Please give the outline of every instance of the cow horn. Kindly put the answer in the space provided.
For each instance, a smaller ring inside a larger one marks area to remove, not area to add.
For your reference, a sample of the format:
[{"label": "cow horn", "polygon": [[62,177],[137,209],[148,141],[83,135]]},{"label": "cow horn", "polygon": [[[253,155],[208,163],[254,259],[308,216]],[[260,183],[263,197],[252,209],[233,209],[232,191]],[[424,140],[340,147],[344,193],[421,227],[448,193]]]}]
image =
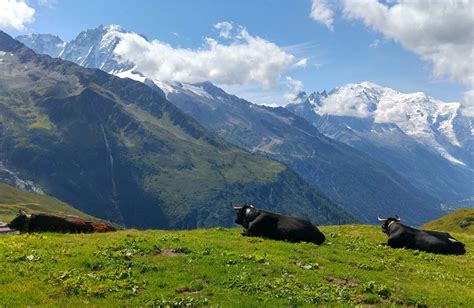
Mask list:
[{"label": "cow horn", "polygon": [[398,221],[400,221],[400,219],[398,215],[394,218]]},{"label": "cow horn", "polygon": [[27,215],[25,211],[22,209],[20,209],[18,215]]},{"label": "cow horn", "polygon": [[240,211],[243,207],[234,206],[233,202],[230,202],[230,206],[236,211]]},{"label": "cow horn", "polygon": [[384,222],[388,219],[378,216],[377,220],[378,219],[379,220],[377,221]]}]

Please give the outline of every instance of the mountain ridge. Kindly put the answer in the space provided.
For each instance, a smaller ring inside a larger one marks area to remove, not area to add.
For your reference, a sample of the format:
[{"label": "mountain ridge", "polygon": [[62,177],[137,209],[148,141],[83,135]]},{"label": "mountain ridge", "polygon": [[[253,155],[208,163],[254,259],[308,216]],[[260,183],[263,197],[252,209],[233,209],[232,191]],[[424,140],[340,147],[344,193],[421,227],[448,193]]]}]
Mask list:
[{"label": "mountain ridge", "polygon": [[[368,82],[359,84],[349,84],[344,87],[334,89],[327,93],[313,92],[302,101],[287,105],[288,109],[306,119],[327,136],[345,143],[377,159],[381,160],[400,174],[411,180],[416,187],[444,201],[457,201],[474,196],[473,182],[474,172],[472,167],[473,155],[472,119],[461,116],[459,103],[446,103],[432,98],[420,92],[406,94]],[[387,114],[396,114],[388,119]]]},{"label": "mountain ridge", "polygon": [[215,136],[156,92],[142,83],[116,77],[97,69],[88,69],[67,61],[37,54],[0,31],[1,64],[4,69],[0,71],[0,117],[2,126],[0,130],[0,161],[24,178],[34,181],[47,192],[94,216],[112,220],[130,227],[148,228],[152,227],[184,229],[232,224],[232,212],[228,205],[229,201],[240,202],[252,202],[268,209],[306,217],[320,224],[354,221],[351,215],[310,186],[284,165],[249,153],[233,146]]}]

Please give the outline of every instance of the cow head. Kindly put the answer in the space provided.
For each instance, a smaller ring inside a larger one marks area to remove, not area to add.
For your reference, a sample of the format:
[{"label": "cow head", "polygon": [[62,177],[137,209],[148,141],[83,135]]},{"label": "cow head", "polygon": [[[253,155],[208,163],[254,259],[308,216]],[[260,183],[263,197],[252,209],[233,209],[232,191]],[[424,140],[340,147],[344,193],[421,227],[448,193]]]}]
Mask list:
[{"label": "cow head", "polygon": [[15,218],[7,225],[10,229],[12,229],[20,231],[28,231],[26,230],[27,228],[31,217],[32,216],[27,214],[24,210],[19,210],[19,212]]},{"label": "cow head", "polygon": [[259,215],[259,211],[252,205],[247,205],[247,204],[240,206],[235,206],[231,203],[232,208],[236,211],[237,215],[235,222],[236,223],[241,225],[245,228],[248,228],[250,222],[251,222]]},{"label": "cow head", "polygon": [[400,218],[398,216],[394,217],[384,218],[379,216],[378,219],[378,221],[382,222],[381,228],[382,226],[382,231],[387,234],[389,233],[389,227],[394,223],[398,223],[400,222]]}]

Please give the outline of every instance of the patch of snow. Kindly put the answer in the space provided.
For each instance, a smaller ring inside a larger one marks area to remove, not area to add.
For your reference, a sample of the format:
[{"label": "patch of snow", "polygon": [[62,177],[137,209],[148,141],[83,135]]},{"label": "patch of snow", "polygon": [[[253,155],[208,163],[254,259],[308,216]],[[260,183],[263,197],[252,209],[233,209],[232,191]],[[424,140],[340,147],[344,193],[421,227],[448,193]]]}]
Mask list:
[{"label": "patch of snow", "polygon": [[460,103],[455,102],[453,103],[441,103],[437,112],[436,116],[444,119],[439,122],[439,131],[443,133],[450,141],[454,146],[463,147],[458,140],[453,125],[454,118],[457,116],[461,105]]},{"label": "patch of snow", "polygon": [[164,92],[166,97],[168,97],[169,94],[175,92],[177,92],[175,88],[169,83],[155,80],[152,81]]},{"label": "patch of snow", "polygon": [[132,69],[130,70],[128,70],[114,74],[120,78],[128,78],[144,83],[146,79],[147,78]]},{"label": "patch of snow", "polygon": [[193,93],[196,95],[207,98],[211,99],[213,98],[210,94],[206,92],[202,86],[197,86],[189,84],[182,83],[182,89]]}]

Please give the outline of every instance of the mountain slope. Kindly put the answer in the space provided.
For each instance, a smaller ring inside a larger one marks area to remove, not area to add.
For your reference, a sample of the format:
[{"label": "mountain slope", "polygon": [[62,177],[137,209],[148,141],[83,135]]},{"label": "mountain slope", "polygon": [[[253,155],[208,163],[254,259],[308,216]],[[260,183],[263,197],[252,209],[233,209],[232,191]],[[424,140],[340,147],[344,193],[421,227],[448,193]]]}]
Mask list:
[{"label": "mountain slope", "polygon": [[445,103],[429,97],[421,93],[406,94],[365,82],[360,84],[350,84],[327,93],[314,93],[301,103],[287,105],[288,109],[306,119],[327,136],[350,145],[387,164],[419,189],[444,201],[458,201],[474,196],[474,175],[472,162],[474,155],[472,148],[473,137],[472,132],[472,120],[462,116],[459,103]]},{"label": "mountain slope", "polygon": [[57,197],[92,215],[134,227],[190,228],[232,224],[233,214],[228,205],[229,201],[254,203],[264,208],[306,217],[317,223],[340,223],[352,220],[351,216],[301,179],[293,172],[280,163],[250,154],[226,143],[208,132],[192,119],[144,84],[112,76],[100,70],[86,69],[70,62],[36,54],[4,33],[0,33],[0,120],[0,161],[23,178],[31,180],[48,193]]},{"label": "mountain slope", "polygon": [[203,125],[233,143],[254,152],[264,154],[287,164],[310,183],[341,204],[363,221],[372,222],[379,213],[389,213],[403,215],[414,224],[418,224],[429,217],[435,217],[441,213],[436,200],[418,191],[405,180],[384,165],[349,147],[325,137],[306,121],[282,108],[272,108],[253,104],[229,94],[208,82],[194,85],[178,83],[166,83],[154,82],[166,93],[166,97],[180,108],[192,116]]},{"label": "mountain slope", "polygon": [[26,192],[6,184],[0,182],[0,221],[5,222],[11,221],[16,215],[20,209],[27,211],[27,213],[46,213],[64,215],[73,215],[89,219],[92,219],[92,217],[53,197],[30,192]]},{"label": "mountain slope", "polygon": [[29,34],[27,35],[21,35],[16,37],[16,41],[17,40],[21,42],[25,42],[27,46],[36,52],[41,54],[45,54],[49,55],[53,57],[57,57],[60,55],[66,44],[64,41],[57,36],[49,34]]}]

